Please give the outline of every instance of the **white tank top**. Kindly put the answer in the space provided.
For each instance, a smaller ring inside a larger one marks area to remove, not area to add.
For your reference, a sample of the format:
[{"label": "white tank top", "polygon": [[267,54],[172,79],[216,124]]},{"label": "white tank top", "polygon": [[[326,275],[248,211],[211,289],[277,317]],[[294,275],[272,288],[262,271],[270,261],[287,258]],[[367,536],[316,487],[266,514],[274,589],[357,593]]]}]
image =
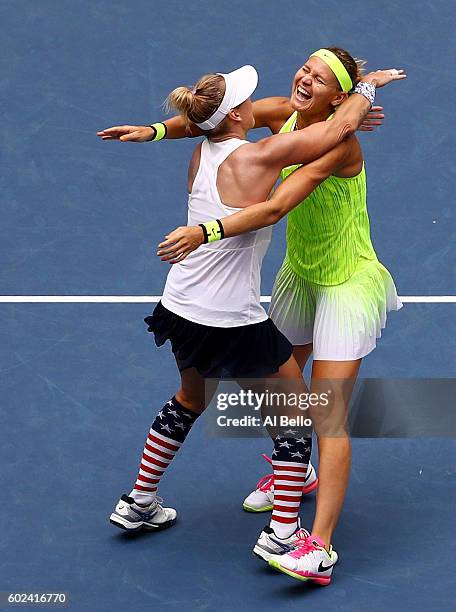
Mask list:
[{"label": "white tank top", "polygon": [[[168,275],[162,298],[162,305],[172,312],[190,321],[209,326],[220,327],[235,327],[253,324],[266,320],[268,316],[260,303],[260,274],[262,261],[270,242],[271,228],[262,229],[201,246],[190,254],[183,262],[173,265]],[[200,163],[188,201],[188,226],[194,226],[200,223],[230,215],[242,209],[231,207],[222,203],[216,185],[218,168],[231,153],[249,141],[234,138],[221,142],[214,143],[206,139],[202,142]]]}]

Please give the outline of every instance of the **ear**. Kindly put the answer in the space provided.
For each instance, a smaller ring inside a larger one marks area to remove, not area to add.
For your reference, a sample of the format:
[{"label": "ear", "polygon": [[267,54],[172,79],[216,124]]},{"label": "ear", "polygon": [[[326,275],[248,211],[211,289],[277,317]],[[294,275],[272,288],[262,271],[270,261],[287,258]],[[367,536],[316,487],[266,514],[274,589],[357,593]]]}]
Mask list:
[{"label": "ear", "polygon": [[342,92],[340,92],[332,99],[330,103],[333,107],[337,107],[345,101],[348,97],[348,93]]},{"label": "ear", "polygon": [[237,122],[242,121],[242,119],[238,109],[236,108],[233,109],[232,108],[228,114],[228,117],[232,120]]}]

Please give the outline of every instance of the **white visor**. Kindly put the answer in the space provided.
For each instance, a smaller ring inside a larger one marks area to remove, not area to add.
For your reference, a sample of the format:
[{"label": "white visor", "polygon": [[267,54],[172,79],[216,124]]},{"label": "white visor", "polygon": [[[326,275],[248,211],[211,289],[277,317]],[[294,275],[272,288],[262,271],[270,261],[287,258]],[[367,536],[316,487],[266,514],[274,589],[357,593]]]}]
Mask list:
[{"label": "white visor", "polygon": [[246,65],[238,69],[227,74],[216,73],[224,77],[225,83],[225,93],[222,101],[218,109],[205,121],[196,125],[203,130],[211,130],[221,123],[231,110],[239,105],[250,97],[256,89],[258,82],[258,74],[255,68],[250,65]]}]

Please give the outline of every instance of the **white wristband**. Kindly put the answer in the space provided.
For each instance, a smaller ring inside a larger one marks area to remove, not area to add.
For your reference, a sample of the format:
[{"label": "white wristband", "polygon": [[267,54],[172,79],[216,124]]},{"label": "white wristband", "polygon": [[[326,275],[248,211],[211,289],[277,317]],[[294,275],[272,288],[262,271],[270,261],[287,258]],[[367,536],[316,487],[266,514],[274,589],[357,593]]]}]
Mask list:
[{"label": "white wristband", "polygon": [[359,82],[354,89],[353,93],[357,93],[362,95],[370,102],[371,106],[374,104],[376,89],[374,85],[370,83],[364,82]]}]

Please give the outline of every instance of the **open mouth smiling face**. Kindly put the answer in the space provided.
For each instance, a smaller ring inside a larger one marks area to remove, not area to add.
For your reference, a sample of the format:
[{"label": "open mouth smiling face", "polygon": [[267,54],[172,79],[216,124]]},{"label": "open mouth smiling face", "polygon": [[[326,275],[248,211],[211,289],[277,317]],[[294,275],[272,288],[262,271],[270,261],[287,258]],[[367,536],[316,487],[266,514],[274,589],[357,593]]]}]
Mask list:
[{"label": "open mouth smiling face", "polygon": [[301,69],[300,68],[294,77],[291,100],[292,104],[296,110],[300,111],[307,110],[311,107],[319,106],[328,103],[333,96],[338,94],[339,87],[336,78],[328,66],[318,58],[310,57]]}]

